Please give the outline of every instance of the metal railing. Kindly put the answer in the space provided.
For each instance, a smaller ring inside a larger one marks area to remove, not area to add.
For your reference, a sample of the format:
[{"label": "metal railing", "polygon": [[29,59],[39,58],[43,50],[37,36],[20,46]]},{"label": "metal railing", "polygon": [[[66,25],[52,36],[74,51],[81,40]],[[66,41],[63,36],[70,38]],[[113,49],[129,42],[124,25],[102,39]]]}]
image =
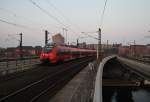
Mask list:
[{"label": "metal railing", "polygon": [[2,76],[12,73],[19,71],[22,71],[30,68],[34,65],[41,63],[40,62],[39,58],[37,59],[32,59],[22,60],[8,61],[4,62],[0,62],[0,76]]}]

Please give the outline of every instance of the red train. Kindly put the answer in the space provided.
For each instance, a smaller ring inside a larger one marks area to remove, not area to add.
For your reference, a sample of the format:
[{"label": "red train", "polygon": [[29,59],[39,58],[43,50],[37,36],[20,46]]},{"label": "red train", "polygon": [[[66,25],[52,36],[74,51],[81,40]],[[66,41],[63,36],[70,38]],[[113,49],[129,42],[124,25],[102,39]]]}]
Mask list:
[{"label": "red train", "polygon": [[43,62],[47,62],[45,63],[49,62],[52,63],[56,63],[60,61],[60,62],[73,59],[87,56],[95,56],[96,54],[96,50],[83,49],[70,47],[66,46],[57,45],[57,46],[48,45],[45,47],[44,48],[40,56],[40,60]]}]

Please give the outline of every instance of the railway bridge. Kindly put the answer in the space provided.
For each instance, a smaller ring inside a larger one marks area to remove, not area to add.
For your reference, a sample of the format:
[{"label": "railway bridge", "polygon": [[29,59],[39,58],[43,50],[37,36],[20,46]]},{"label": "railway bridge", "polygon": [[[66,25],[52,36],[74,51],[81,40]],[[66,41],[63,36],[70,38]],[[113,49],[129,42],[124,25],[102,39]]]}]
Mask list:
[{"label": "railway bridge", "polygon": [[124,58],[117,56],[111,56],[104,58],[100,64],[99,68],[98,69],[96,79],[94,93],[94,97],[93,102],[149,102],[150,100],[149,95],[150,97],[150,91],[149,93],[150,87],[150,65],[125,58]]},{"label": "railway bridge", "polygon": [[[8,63],[6,62],[1,62],[0,65],[0,102],[20,102],[18,101],[25,102],[113,102],[149,102],[150,100],[149,95],[150,97],[149,89],[150,91],[150,65],[114,55],[103,58],[103,59],[98,66],[95,57],[84,57],[79,59],[75,59],[61,63],[57,64],[49,64],[45,65],[41,64],[38,59],[22,61],[17,62],[13,61]],[[141,98],[138,97],[143,97]]]}]

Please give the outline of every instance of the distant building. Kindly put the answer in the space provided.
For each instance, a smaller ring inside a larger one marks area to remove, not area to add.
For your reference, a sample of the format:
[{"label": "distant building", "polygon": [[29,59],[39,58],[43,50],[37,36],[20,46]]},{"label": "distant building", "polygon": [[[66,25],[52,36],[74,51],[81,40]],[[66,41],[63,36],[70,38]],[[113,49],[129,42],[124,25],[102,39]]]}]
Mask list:
[{"label": "distant building", "polygon": [[[8,47],[7,49],[1,48],[0,49],[0,59],[3,58],[15,58],[20,57],[21,52],[20,51],[20,47],[19,46],[17,47]],[[35,55],[39,56],[40,55],[42,51],[42,47],[40,46],[34,46],[36,47],[28,46],[22,46],[22,52],[24,57],[29,56]]]},{"label": "distant building", "polygon": [[6,49],[4,48],[0,48],[0,57],[4,57],[5,55],[5,53]]},{"label": "distant building", "polygon": [[[34,47],[30,46],[22,46],[22,50],[23,56],[26,56],[35,55],[35,51]],[[19,57],[21,52],[20,51],[20,47],[17,47],[16,49],[16,53],[17,57]]]},{"label": "distant building", "polygon": [[120,45],[118,54],[121,56],[132,56],[141,57],[146,56],[150,56],[150,48],[149,44],[147,45],[135,45],[125,46],[121,46]]},{"label": "distant building", "polygon": [[130,48],[130,52],[131,56],[136,56],[141,57],[145,54],[147,53],[145,53],[147,49],[146,50],[146,45],[131,45]]},{"label": "distant building", "polygon": [[124,57],[129,55],[130,51],[130,46],[120,46],[118,50],[119,50],[118,53],[120,56],[124,56]]},{"label": "distant building", "polygon": [[[114,46],[111,44],[101,44],[102,51],[109,49],[110,49]],[[91,49],[95,49],[96,50],[98,46],[98,44],[88,44],[87,43],[86,48]]]},{"label": "distant building", "polygon": [[97,45],[93,44],[88,44],[87,43],[86,48],[91,49],[95,49],[96,47],[95,46]]},{"label": "distant building", "polygon": [[40,55],[42,51],[42,47],[40,46],[35,46],[34,50],[35,48],[35,53],[36,55]]},{"label": "distant building", "polygon": [[59,44],[57,45],[62,44],[60,45],[64,44],[64,40],[65,40],[63,36],[59,33],[57,34],[53,36],[52,35],[52,40],[54,44]]},{"label": "distant building", "polygon": [[86,48],[86,43],[84,41],[83,43],[79,43],[78,46],[80,48]]}]

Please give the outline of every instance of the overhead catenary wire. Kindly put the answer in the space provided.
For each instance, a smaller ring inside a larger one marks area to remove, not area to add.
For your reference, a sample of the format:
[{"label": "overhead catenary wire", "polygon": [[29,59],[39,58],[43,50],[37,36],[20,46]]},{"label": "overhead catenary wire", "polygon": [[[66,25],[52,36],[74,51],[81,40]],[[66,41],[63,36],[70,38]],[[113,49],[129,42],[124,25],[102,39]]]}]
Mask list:
[{"label": "overhead catenary wire", "polygon": [[107,4],[108,0],[105,0],[105,2],[104,6],[101,16],[100,20],[101,18],[99,28],[102,28],[103,24],[104,16]]},{"label": "overhead catenary wire", "polygon": [[59,14],[65,18],[66,20],[66,18],[62,12],[53,4],[48,0],[45,0],[49,6],[53,8],[55,11],[59,12]]},{"label": "overhead catenary wire", "polygon": [[0,18],[0,22],[6,23],[10,25],[23,28],[28,29],[32,29],[24,25],[18,24],[4,20]]},{"label": "overhead catenary wire", "polygon": [[33,31],[34,30],[40,30],[38,29],[32,28],[24,25],[15,23],[9,21],[3,20],[5,19],[0,18],[0,22],[2,22],[13,26],[22,28]]},{"label": "overhead catenary wire", "polygon": [[64,14],[61,10],[56,7],[53,3],[48,0],[44,0],[48,3],[48,5],[51,7],[57,12],[69,23],[71,23],[68,25],[74,26],[74,28],[80,29],[80,27],[72,23],[70,19],[66,16]]},{"label": "overhead catenary wire", "polygon": [[96,39],[94,40],[99,40],[99,38],[92,36],[88,34],[86,35],[89,36],[91,38]]},{"label": "overhead catenary wire", "polygon": [[66,25],[60,21],[57,17],[54,16],[46,10],[44,9],[40,6],[34,1],[33,0],[29,0],[33,5],[40,9],[40,10],[51,18],[53,19],[60,24],[64,26],[62,27],[66,27]]},{"label": "overhead catenary wire", "polygon": [[10,34],[8,34],[8,38],[9,37],[16,40],[20,42],[20,40]]},{"label": "overhead catenary wire", "polygon": [[[99,28],[102,28],[103,24],[104,16],[107,4],[108,0],[105,0],[104,7],[102,11],[101,18],[100,17],[101,20],[100,21]],[[87,34],[88,36],[93,38],[97,40],[102,40],[99,38],[97,38]],[[98,32],[97,30],[96,32]],[[86,33],[88,33],[87,31]]]},{"label": "overhead catenary wire", "polygon": [[[78,30],[80,30],[80,27],[77,25],[71,22],[71,20],[66,16],[65,16],[63,12],[59,9],[51,2],[49,1],[51,0],[45,0],[50,7],[54,9],[58,14],[59,12],[59,15],[63,17],[66,22],[69,26],[67,28],[68,30],[73,32],[74,34],[78,34],[80,32],[75,31]],[[64,28],[63,26],[62,30]],[[77,29],[75,30],[73,29]]]},{"label": "overhead catenary wire", "polygon": [[[73,30],[73,29],[68,26],[67,26],[60,20],[55,16],[54,16],[49,12],[45,9],[44,9],[34,1],[33,0],[29,0],[32,4],[38,8],[47,15],[51,18],[53,19],[60,24],[64,26],[62,27],[58,27],[54,26],[57,28],[61,29],[66,28],[64,29],[70,30],[74,33],[76,34],[77,32]],[[62,14],[64,13],[60,13],[62,12],[55,7],[57,6],[55,6],[51,3],[48,1],[47,1],[50,6],[52,5],[53,9],[54,9],[62,15],[62,17],[63,15],[65,19],[65,16]],[[67,21],[67,18],[66,19]],[[68,22],[69,22],[69,21],[68,20]]]},{"label": "overhead catenary wire", "polygon": [[0,7],[0,10],[11,14],[15,17],[16,17],[16,14],[11,11],[7,9],[5,9]]},{"label": "overhead catenary wire", "polygon": [[[0,10],[8,13],[14,16],[14,17],[23,19],[31,23],[33,23],[37,25],[42,25],[29,19],[23,16],[21,16],[17,14],[12,11],[8,10],[9,9],[0,8]],[[44,31],[43,27],[42,30]]]},{"label": "overhead catenary wire", "polygon": [[[17,14],[11,10],[0,7],[0,11],[2,11],[11,15],[14,17],[25,20],[28,22],[29,22],[35,25],[36,24],[37,25],[43,25],[39,23],[32,20],[28,18]],[[46,29],[41,26],[37,29],[42,29],[40,30],[45,31],[45,30]],[[59,28],[60,29],[61,28],[62,30],[62,27],[56,27],[55,25],[55,28]]]},{"label": "overhead catenary wire", "polygon": [[[98,40],[100,39],[91,35],[87,34],[87,32],[80,32],[83,34],[87,36],[96,40]],[[95,31],[95,33],[96,33],[96,32]]]},{"label": "overhead catenary wire", "polygon": [[[60,9],[57,8],[53,3],[48,0],[45,0],[49,6],[55,10],[55,11],[59,13],[59,15],[61,15],[65,20],[69,26],[65,27],[58,27],[62,29],[64,28],[73,32],[73,33],[77,34],[76,30],[75,30],[72,28],[80,29],[78,26],[73,24],[68,17],[65,16]],[[74,26],[73,28],[71,27]]]}]

